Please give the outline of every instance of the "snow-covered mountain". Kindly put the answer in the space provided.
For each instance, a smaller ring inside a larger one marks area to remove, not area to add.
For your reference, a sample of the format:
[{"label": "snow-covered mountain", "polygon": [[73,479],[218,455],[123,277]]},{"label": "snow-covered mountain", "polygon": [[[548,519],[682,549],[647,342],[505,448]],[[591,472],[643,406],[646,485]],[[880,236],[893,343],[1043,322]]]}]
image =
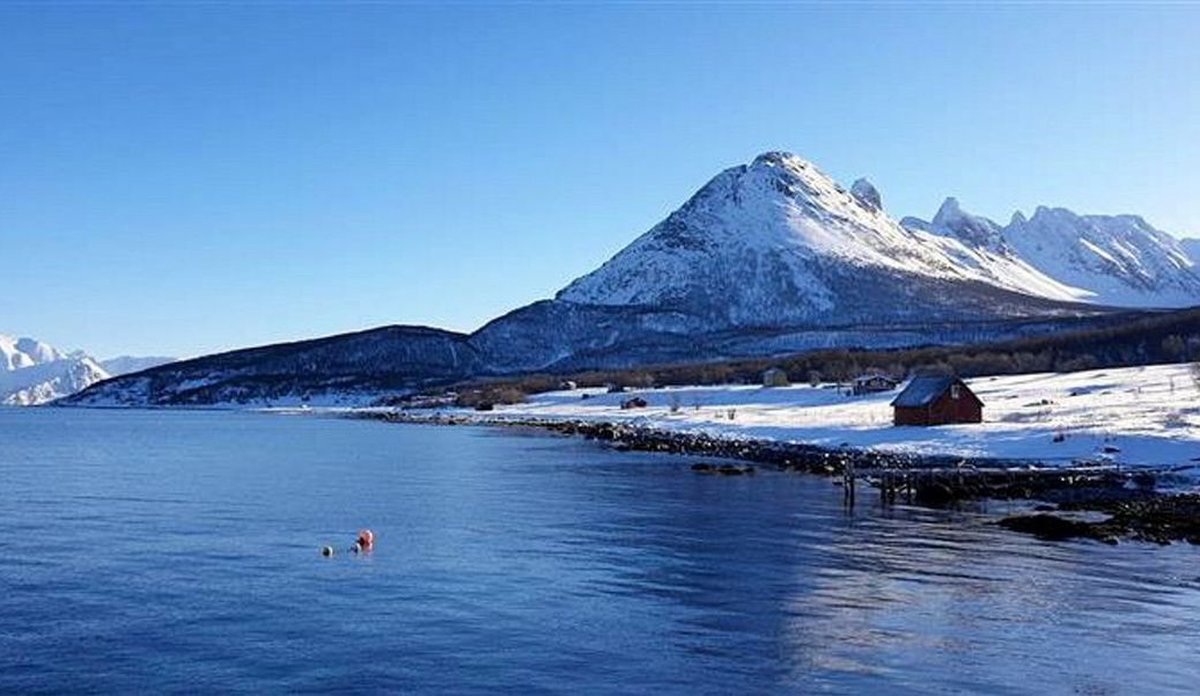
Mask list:
[{"label": "snow-covered mountain", "polygon": [[49,345],[30,338],[15,338],[0,334],[0,371],[7,371],[68,358],[66,354]]},{"label": "snow-covered mountain", "polygon": [[847,189],[795,154],[770,152],[718,174],[683,205],[597,269],[575,280],[554,297],[514,310],[469,335],[399,326],[296,343],[261,347],[175,363],[106,381],[67,401],[90,405],[257,404],[344,402],[471,378],[786,353],[816,348],[881,347],[976,342],[1096,326],[1121,319],[1108,304],[1171,306],[1200,303],[1192,262],[1177,242],[1134,217],[1081,216],[1042,208],[1029,221],[1019,216],[1007,227],[965,212],[951,198],[930,223],[908,217],[902,224],[887,214],[881,193],[864,178]]},{"label": "snow-covered mountain", "polygon": [[98,382],[109,378],[110,374],[91,358],[81,352],[65,353],[49,345],[30,338],[16,338],[0,335],[0,405],[34,405],[48,402],[80,391]]},{"label": "snow-covered mountain", "polygon": [[30,338],[15,338],[0,334],[0,405],[34,405],[46,403],[81,391],[96,383],[113,377],[143,370],[173,362],[173,358],[123,356],[101,362],[81,351],[65,352],[43,342]]},{"label": "snow-covered mountain", "polygon": [[[911,230],[927,232],[960,242],[978,254],[991,255],[1007,262],[1010,267],[997,270],[1026,285],[1027,291],[1050,297],[1066,297],[1097,304],[1130,307],[1184,307],[1200,304],[1200,275],[1194,247],[1190,253],[1186,245],[1134,215],[1079,215],[1066,209],[1039,207],[1029,219],[1018,211],[1007,226],[962,211],[956,199],[947,199],[931,223],[908,217],[901,222]],[[1057,288],[1046,288],[1041,278],[1052,278]],[[1037,276],[1023,275],[1032,270]]]},{"label": "snow-covered mountain", "polygon": [[109,378],[108,374],[88,356],[76,356],[60,360],[24,367],[16,370],[0,372],[0,405],[11,406],[22,406],[43,404],[81,391],[92,385]]},{"label": "snow-covered mountain", "polygon": [[680,208],[596,270],[574,281],[557,295],[557,300],[588,305],[649,306],[673,309],[711,320],[711,328],[754,327],[804,324],[825,326],[850,323],[1024,316],[1051,311],[1043,300],[1073,301],[1079,294],[997,249],[906,228],[885,213],[880,193],[867,180],[860,180],[848,191],[803,158],[773,151],[718,175]]}]

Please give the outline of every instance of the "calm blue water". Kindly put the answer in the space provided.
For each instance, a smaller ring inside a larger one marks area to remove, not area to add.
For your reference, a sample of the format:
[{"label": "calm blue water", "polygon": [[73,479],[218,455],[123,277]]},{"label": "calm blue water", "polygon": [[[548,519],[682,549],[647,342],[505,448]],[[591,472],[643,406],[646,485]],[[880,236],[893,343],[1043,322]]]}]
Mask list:
[{"label": "calm blue water", "polygon": [[[441,428],[252,414],[0,409],[0,692],[389,691],[437,693],[1086,693],[1195,693],[1200,668],[1200,548],[1039,542],[986,526],[981,518],[901,509],[887,515],[865,508],[848,517],[828,480],[776,473],[737,479],[694,476],[687,458],[615,453],[580,440],[466,428]],[[379,546],[367,557],[318,555],[323,543],[347,548],[362,525],[375,529]]]}]

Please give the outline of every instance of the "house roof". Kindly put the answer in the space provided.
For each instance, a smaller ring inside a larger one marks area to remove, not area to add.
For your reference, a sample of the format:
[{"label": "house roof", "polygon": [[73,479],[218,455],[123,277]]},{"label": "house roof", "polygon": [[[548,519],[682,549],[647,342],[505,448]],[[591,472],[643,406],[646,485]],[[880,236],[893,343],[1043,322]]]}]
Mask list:
[{"label": "house roof", "polygon": [[888,375],[876,373],[868,373],[856,377],[853,381],[857,383],[866,382],[874,380],[885,380],[892,383],[896,383],[900,381]]},{"label": "house roof", "polygon": [[933,377],[915,377],[896,398],[892,401],[891,405],[901,407],[926,407],[935,401],[955,383],[959,381],[957,378],[949,376],[935,376]]}]

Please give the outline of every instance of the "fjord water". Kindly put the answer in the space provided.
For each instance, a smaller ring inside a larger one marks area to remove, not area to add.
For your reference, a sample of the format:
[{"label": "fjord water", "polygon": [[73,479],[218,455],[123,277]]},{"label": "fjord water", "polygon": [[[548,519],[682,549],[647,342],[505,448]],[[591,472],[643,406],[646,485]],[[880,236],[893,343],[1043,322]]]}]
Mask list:
[{"label": "fjord water", "polygon": [[[875,509],[871,495],[849,516],[828,480],[789,473],[725,479],[694,475],[689,458],[613,452],[582,440],[483,429],[386,425],[374,422],[237,413],[5,409],[0,421],[0,692],[381,691],[440,693],[1194,693],[1200,671],[1200,551],[1194,547],[1042,542],[998,530],[977,514]],[[379,544],[369,556],[345,553],[357,528],[373,527]],[[333,559],[318,555],[324,543],[339,548]]]}]

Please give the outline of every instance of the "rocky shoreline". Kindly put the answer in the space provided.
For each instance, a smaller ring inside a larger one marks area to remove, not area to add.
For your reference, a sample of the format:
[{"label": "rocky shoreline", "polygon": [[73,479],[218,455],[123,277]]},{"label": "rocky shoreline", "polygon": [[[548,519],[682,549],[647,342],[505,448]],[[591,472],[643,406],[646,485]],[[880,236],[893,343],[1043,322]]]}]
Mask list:
[{"label": "rocky shoreline", "polygon": [[[765,440],[720,438],[705,434],[656,429],[635,424],[603,421],[516,418],[403,411],[353,411],[347,417],[397,423],[455,426],[462,425],[531,429],[594,440],[620,451],[653,452],[732,460],[727,464],[696,463],[690,469],[701,475],[736,476],[755,474],[757,467],[832,477],[849,491],[848,502],[853,505],[855,481],[862,481],[878,489],[882,504],[893,504],[897,499],[931,508],[947,508],[985,499],[1021,499],[1041,502],[1037,513],[1006,517],[996,523],[1004,528],[1050,540],[1081,538],[1113,543],[1121,539],[1167,544],[1178,540],[1200,545],[1200,494],[1168,494],[1155,490],[1156,471],[1122,471],[1114,467],[1045,467],[1028,460],[1003,460],[942,456],[920,456],[852,449],[830,449],[811,445]],[[1080,512],[1103,516],[1101,520],[1077,519]]]}]

